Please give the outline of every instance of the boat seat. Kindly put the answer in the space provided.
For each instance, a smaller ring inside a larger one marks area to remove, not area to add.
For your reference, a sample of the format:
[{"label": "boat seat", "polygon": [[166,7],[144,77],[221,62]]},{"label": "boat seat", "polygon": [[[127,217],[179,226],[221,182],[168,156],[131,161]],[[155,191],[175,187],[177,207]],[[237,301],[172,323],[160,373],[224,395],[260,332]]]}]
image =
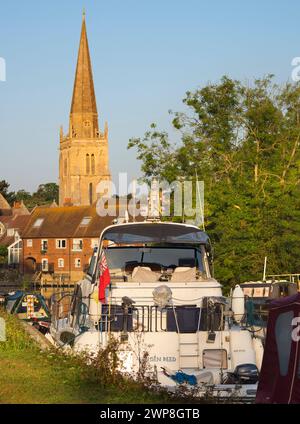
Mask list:
[{"label": "boat seat", "polygon": [[171,277],[171,282],[186,282],[195,281],[196,279],[196,268],[186,267],[177,267],[174,271]]},{"label": "boat seat", "polygon": [[153,272],[150,267],[146,267],[138,266],[133,269],[132,276],[132,281],[135,282],[155,282],[159,280],[160,276],[160,274]]},{"label": "boat seat", "polygon": [[174,271],[175,273],[180,272],[184,272],[189,270],[193,268],[189,266],[179,266],[175,268]]},{"label": "boat seat", "polygon": [[139,266],[142,267],[146,267],[151,269],[152,271],[157,272],[161,272],[161,268],[162,268],[161,264],[155,263],[148,263],[133,261],[125,263],[125,272],[131,274],[135,268]]}]

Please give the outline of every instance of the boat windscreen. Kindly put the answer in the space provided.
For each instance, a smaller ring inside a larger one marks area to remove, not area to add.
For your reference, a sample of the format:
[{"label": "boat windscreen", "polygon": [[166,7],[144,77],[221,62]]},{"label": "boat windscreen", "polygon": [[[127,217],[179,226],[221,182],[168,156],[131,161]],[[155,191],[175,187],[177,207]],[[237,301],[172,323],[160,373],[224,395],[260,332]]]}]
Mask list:
[{"label": "boat windscreen", "polygon": [[102,239],[111,241],[117,244],[147,243],[164,243],[187,244],[208,244],[209,239],[206,233],[192,226],[180,225],[169,223],[146,223],[144,224],[136,224],[122,225],[108,228],[103,234]]}]

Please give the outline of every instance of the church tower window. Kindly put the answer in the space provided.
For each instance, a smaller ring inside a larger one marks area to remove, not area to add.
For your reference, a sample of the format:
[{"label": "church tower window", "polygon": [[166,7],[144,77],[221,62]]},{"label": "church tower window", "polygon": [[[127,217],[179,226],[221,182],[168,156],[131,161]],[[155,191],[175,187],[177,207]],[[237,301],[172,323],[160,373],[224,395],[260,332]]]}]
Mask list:
[{"label": "church tower window", "polygon": [[89,154],[86,154],[86,174],[89,174],[90,172],[90,158]]},{"label": "church tower window", "polygon": [[64,176],[67,176],[67,159],[64,159]]},{"label": "church tower window", "polygon": [[93,202],[93,185],[91,182],[89,185],[89,202],[91,206]]},{"label": "church tower window", "polygon": [[92,175],[95,175],[95,157],[93,153],[91,156],[91,171]]}]

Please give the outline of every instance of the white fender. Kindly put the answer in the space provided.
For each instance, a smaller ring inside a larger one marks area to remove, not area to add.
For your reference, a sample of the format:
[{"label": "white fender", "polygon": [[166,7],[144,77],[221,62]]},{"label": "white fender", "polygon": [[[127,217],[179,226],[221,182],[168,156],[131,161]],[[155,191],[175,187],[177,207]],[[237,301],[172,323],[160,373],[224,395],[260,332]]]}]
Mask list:
[{"label": "white fender", "polygon": [[236,285],[233,291],[232,296],[232,303],[231,307],[234,314],[234,317],[235,321],[239,323],[243,317],[245,312],[244,298],[244,294],[242,288],[238,285]]},{"label": "white fender", "polygon": [[254,339],[253,337],[253,342],[256,358],[256,364],[259,371],[261,368],[263,357],[264,349],[261,338],[257,337],[255,337]]},{"label": "white fender", "polygon": [[100,319],[101,313],[101,305],[99,304],[98,295],[98,289],[95,287],[92,294],[91,293],[90,300],[89,310],[90,318],[95,322],[96,322]]}]

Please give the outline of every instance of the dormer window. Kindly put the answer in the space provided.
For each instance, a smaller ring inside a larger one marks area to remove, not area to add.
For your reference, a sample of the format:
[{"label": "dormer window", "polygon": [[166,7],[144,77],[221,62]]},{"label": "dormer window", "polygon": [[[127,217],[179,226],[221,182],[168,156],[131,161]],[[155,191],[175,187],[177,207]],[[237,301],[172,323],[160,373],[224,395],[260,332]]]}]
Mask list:
[{"label": "dormer window", "polygon": [[90,222],[92,218],[90,217],[84,217],[81,222],[80,225],[81,226],[85,226],[89,225]]},{"label": "dormer window", "polygon": [[33,225],[34,228],[39,228],[42,224],[44,220],[44,218],[38,218]]}]

